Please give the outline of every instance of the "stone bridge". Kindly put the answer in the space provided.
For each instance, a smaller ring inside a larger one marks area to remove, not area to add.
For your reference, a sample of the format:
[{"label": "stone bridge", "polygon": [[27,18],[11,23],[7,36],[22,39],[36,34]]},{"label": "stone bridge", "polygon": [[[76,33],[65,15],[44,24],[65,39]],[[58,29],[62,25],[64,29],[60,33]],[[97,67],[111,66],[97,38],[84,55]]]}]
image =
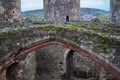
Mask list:
[{"label": "stone bridge", "polygon": [[[119,54],[120,40],[120,36],[115,34],[115,35],[109,32],[106,31],[102,32],[96,30],[100,28],[103,29],[100,31],[103,31],[105,27],[109,27],[109,30],[117,32],[112,27],[108,26],[101,27],[97,25],[85,27],[79,26],[72,23],[69,24],[59,24],[57,25],[53,24],[39,25],[28,27],[29,28],[24,27],[16,28],[12,28],[2,29],[0,35],[0,61],[1,65],[0,70],[1,73],[5,70],[12,65],[17,62],[19,62],[25,58],[29,53],[34,51],[45,46],[52,45],[54,44],[62,46],[69,49],[68,54],[73,54],[74,52],[78,52],[78,53],[83,55],[90,59],[100,66],[104,68],[116,77],[118,78],[118,80],[120,79],[120,63],[119,58],[120,58]],[[69,80],[69,79],[72,74],[69,74],[69,72],[72,66],[69,65],[72,63],[71,58],[73,57],[67,57],[69,58],[65,58],[67,62],[66,62],[68,66],[66,68],[68,72],[67,80]]]}]

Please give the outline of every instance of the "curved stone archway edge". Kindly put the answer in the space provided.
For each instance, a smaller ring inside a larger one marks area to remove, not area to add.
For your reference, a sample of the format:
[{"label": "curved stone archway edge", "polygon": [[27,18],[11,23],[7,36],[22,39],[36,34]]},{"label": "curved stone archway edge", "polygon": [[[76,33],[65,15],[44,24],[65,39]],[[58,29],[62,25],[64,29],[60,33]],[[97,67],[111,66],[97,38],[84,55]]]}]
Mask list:
[{"label": "curved stone archway edge", "polygon": [[84,46],[83,45],[77,46],[71,43],[68,43],[64,40],[59,39],[61,40],[58,39],[60,38],[46,38],[48,39],[44,39],[37,42],[33,45],[26,46],[23,51],[22,51],[17,55],[12,58],[8,61],[5,61],[7,62],[3,64],[0,69],[0,73],[1,73],[10,66],[14,63],[18,61],[22,58],[26,57],[29,53],[39,49],[46,46],[53,45],[59,45],[69,49],[77,52],[85,56],[101,66],[102,67],[104,68],[112,74],[119,80],[120,80],[120,70],[116,67],[112,65],[112,64],[101,57],[100,56],[96,56],[93,52],[89,50]]}]

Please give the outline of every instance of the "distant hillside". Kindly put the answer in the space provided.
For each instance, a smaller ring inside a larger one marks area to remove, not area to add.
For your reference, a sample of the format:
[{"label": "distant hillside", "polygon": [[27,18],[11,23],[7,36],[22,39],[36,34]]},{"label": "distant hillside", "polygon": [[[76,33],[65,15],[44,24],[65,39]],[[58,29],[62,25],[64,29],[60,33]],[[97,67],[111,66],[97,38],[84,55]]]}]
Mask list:
[{"label": "distant hillside", "polygon": [[36,9],[38,10],[33,10],[22,12],[22,15],[25,16],[32,16],[36,17],[44,15],[43,14],[43,9]]},{"label": "distant hillside", "polygon": [[81,15],[86,14],[92,14],[96,16],[104,14],[109,13],[109,11],[102,10],[100,9],[88,8],[81,8],[80,13]]},{"label": "distant hillside", "polygon": [[[109,11],[101,10],[101,9],[87,8],[81,8],[80,13],[81,15],[86,14],[92,14],[96,16],[101,15],[107,13],[109,13]],[[32,16],[36,17],[44,15],[43,14],[43,9],[36,9],[38,10],[34,10],[22,12],[23,16]]]}]

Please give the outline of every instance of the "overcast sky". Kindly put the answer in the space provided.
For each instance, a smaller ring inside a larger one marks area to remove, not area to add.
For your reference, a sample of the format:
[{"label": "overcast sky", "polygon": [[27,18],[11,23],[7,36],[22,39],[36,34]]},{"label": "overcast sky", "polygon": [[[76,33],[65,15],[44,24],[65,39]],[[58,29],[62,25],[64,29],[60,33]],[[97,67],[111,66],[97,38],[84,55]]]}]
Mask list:
[{"label": "overcast sky", "polygon": [[[81,7],[95,8],[106,10],[109,10],[109,4],[110,4],[109,0],[81,0]],[[21,3],[22,7],[21,5],[22,11],[32,10],[37,9],[43,9],[43,0],[21,0]]]}]

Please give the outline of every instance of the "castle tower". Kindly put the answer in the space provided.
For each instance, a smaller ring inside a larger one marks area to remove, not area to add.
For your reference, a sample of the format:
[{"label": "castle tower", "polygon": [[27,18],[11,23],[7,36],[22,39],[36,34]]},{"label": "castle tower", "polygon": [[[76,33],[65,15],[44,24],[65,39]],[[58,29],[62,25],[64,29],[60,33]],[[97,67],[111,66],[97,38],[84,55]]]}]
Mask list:
[{"label": "castle tower", "polygon": [[52,21],[50,22],[57,21],[67,22],[70,21],[79,21],[80,17],[80,0],[44,0],[44,4],[45,16],[46,21]]},{"label": "castle tower", "polygon": [[110,13],[111,22],[115,24],[120,25],[120,0],[110,0],[110,4],[111,14]]},{"label": "castle tower", "polygon": [[12,23],[16,21],[19,21],[20,20],[21,8],[21,0],[0,0],[1,5],[0,6],[0,23],[5,23],[3,24]]}]

